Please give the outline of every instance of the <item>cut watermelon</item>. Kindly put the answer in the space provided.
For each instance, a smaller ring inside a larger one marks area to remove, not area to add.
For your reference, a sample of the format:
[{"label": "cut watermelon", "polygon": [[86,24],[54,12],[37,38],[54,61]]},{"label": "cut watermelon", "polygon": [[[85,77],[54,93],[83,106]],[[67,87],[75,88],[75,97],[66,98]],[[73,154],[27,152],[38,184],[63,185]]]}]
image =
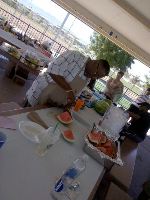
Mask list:
[{"label": "cut watermelon", "polygon": [[68,141],[68,142],[72,142],[71,143],[75,141],[75,138],[73,132],[70,130],[65,130],[63,133],[63,135],[64,139]]},{"label": "cut watermelon", "polygon": [[60,122],[64,124],[68,124],[72,123],[73,120],[69,112],[64,112],[60,114],[57,116],[57,118]]},{"label": "cut watermelon", "polygon": [[106,143],[107,139],[107,138],[104,132],[99,131],[98,133],[102,136],[101,137],[99,143],[104,144],[102,143]]},{"label": "cut watermelon", "polygon": [[97,132],[91,132],[93,133],[89,133],[88,136],[90,142],[97,144],[101,143],[105,143],[107,139],[105,134],[104,134]]},{"label": "cut watermelon", "polygon": [[116,147],[104,147],[100,146],[96,148],[99,150],[110,157],[114,159],[117,157],[117,151]]}]

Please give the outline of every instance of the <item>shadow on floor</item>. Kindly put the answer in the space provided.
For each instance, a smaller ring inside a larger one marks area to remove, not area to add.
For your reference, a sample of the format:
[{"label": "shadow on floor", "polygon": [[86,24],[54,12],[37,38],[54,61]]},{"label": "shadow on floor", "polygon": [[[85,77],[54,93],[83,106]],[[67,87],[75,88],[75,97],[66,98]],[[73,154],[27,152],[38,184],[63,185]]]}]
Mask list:
[{"label": "shadow on floor", "polygon": [[132,179],[132,180],[130,188],[129,193],[135,200],[137,198],[142,189],[142,186],[145,181],[150,180],[150,137],[146,137],[146,138],[143,142],[139,144],[138,149],[137,157],[136,159],[135,166]]},{"label": "shadow on floor", "polygon": [[0,66],[0,103],[9,102],[16,102],[21,105],[25,96],[26,92],[30,86],[31,86],[33,81],[36,77],[30,73],[28,79],[25,83],[24,85],[18,82],[14,82],[13,80],[8,78],[5,74],[5,70],[4,68]]}]

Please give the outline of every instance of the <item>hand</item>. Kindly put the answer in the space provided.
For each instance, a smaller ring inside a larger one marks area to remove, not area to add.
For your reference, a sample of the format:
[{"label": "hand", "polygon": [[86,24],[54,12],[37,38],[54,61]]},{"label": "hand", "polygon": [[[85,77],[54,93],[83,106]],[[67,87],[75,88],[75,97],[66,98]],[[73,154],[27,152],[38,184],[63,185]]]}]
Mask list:
[{"label": "hand", "polygon": [[68,91],[67,98],[67,105],[71,107],[71,105],[72,107],[75,102],[75,97],[73,92],[71,90],[69,93]]}]

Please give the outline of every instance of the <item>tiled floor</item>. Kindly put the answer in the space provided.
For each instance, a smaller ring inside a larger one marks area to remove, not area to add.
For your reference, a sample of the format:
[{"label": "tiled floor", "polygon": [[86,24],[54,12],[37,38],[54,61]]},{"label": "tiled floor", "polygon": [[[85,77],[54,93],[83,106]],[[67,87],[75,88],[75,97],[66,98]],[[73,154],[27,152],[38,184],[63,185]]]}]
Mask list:
[{"label": "tiled floor", "polygon": [[134,171],[131,184],[130,190],[129,192],[131,196],[135,199],[136,199],[140,192],[141,192],[143,183],[150,180],[150,147],[150,137],[147,137],[144,141],[139,144],[138,148],[138,152],[135,165]]},{"label": "tiled floor", "polygon": [[20,104],[22,103],[25,96],[25,94],[28,89],[31,85],[35,77],[33,75],[29,75],[28,79],[24,85],[20,84],[18,81],[14,82],[13,80],[6,77],[5,74],[5,70],[4,68],[0,66],[0,103],[9,102],[16,102]]}]

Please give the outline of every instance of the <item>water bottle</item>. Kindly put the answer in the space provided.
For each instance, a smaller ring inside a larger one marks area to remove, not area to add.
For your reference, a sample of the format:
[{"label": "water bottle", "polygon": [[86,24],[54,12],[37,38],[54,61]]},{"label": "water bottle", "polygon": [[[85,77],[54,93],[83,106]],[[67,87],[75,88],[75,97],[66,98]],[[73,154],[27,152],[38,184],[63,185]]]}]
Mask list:
[{"label": "water bottle", "polygon": [[75,199],[78,193],[79,189],[79,184],[77,183],[73,183],[78,176],[86,169],[86,164],[88,157],[87,155],[82,155],[84,156],[77,158],[79,159],[74,160],[71,166],[65,171],[61,177],[56,183],[52,192],[52,196],[57,200],[62,200]]}]

